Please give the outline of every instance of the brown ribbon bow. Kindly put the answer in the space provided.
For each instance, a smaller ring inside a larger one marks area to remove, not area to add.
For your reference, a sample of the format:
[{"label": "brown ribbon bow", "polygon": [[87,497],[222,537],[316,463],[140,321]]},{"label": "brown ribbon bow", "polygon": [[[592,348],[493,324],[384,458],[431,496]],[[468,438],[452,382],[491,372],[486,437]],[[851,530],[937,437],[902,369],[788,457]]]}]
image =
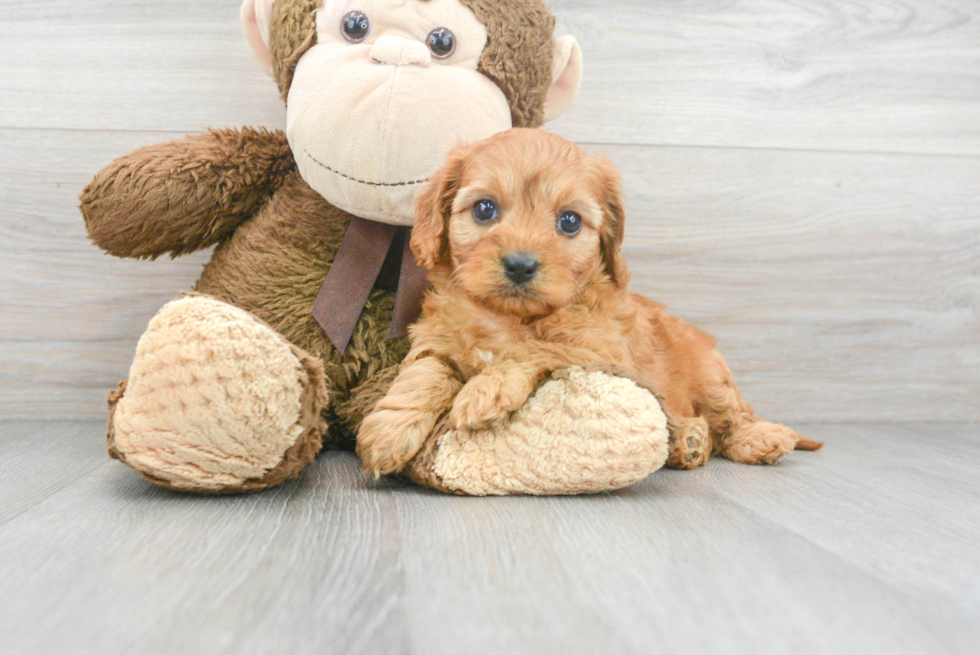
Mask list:
[{"label": "brown ribbon bow", "polygon": [[382,223],[354,217],[313,306],[313,316],[324,330],[335,348],[342,354],[346,351],[363,308],[390,254],[398,258],[395,263],[400,266],[397,291],[389,338],[396,339],[407,336],[407,329],[420,315],[423,296],[427,288],[426,273],[417,263],[409,245],[409,235],[405,233],[400,253],[390,253],[400,228]]}]

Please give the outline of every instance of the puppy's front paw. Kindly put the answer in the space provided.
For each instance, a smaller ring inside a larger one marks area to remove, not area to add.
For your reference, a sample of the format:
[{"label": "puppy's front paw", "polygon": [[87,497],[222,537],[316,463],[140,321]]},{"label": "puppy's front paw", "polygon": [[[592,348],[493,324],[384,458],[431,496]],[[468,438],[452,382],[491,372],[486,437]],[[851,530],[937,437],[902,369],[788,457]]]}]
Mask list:
[{"label": "puppy's front paw", "polygon": [[512,412],[521,407],[527,399],[527,395],[507,385],[503,377],[495,375],[481,374],[467,382],[455,399],[450,416],[452,424],[458,429],[481,429],[503,420]]},{"label": "puppy's front paw", "polygon": [[358,434],[356,451],[362,462],[362,472],[378,477],[400,472],[418,452],[435,424],[437,418],[418,410],[404,410],[382,409],[374,412],[364,419]]}]

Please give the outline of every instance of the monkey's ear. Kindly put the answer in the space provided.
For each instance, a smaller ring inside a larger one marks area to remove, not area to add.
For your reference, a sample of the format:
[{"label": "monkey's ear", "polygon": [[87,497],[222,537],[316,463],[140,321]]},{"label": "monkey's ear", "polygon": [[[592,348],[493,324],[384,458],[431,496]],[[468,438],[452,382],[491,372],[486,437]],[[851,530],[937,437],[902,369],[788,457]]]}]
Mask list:
[{"label": "monkey's ear", "polygon": [[270,48],[270,27],[273,5],[276,0],[244,0],[241,9],[241,18],[242,26],[250,48],[255,58],[269,75],[273,75],[273,60]]},{"label": "monkey's ear", "polygon": [[604,268],[614,284],[622,290],[628,287],[630,276],[629,270],[621,251],[625,234],[625,212],[620,174],[614,165],[606,159],[600,157],[596,162],[599,177],[600,195],[603,213],[603,224],[600,229],[600,249]]},{"label": "monkey's ear", "polygon": [[583,58],[580,46],[575,38],[571,36],[565,36],[555,40],[552,83],[547,93],[544,107],[545,117],[545,122],[549,122],[559,117],[567,108],[578,94],[581,84],[583,72]]},{"label": "monkey's ear", "polygon": [[411,233],[411,247],[420,266],[430,270],[447,261],[448,247],[447,227],[452,211],[452,207],[469,151],[469,148],[460,147],[453,152],[442,169],[433,176],[417,197],[415,203],[415,211],[416,221]]}]

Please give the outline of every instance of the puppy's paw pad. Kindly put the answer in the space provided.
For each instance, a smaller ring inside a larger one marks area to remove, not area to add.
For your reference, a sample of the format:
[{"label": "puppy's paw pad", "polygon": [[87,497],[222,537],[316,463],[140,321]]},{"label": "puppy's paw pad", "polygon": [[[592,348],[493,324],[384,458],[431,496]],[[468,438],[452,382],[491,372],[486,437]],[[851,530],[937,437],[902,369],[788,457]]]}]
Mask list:
[{"label": "puppy's paw pad", "polygon": [[707,425],[703,419],[696,419],[683,425],[675,432],[671,434],[669,446],[669,455],[667,465],[672,468],[686,470],[692,470],[706,464],[711,454],[711,444]]}]

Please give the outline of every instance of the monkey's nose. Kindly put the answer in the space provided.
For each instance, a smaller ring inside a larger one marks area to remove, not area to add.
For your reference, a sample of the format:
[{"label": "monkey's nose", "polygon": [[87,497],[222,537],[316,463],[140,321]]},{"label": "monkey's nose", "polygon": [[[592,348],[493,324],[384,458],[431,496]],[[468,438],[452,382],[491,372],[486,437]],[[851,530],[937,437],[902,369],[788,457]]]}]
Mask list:
[{"label": "monkey's nose", "polygon": [[507,254],[502,263],[505,273],[510,280],[516,284],[521,285],[531,280],[536,274],[539,267],[539,262],[534,256],[528,253],[519,252]]},{"label": "monkey's nose", "polygon": [[416,65],[427,67],[431,65],[431,56],[427,47],[419,41],[389,35],[385,35],[378,38],[370,50],[370,56],[379,63],[388,65],[401,66]]}]

